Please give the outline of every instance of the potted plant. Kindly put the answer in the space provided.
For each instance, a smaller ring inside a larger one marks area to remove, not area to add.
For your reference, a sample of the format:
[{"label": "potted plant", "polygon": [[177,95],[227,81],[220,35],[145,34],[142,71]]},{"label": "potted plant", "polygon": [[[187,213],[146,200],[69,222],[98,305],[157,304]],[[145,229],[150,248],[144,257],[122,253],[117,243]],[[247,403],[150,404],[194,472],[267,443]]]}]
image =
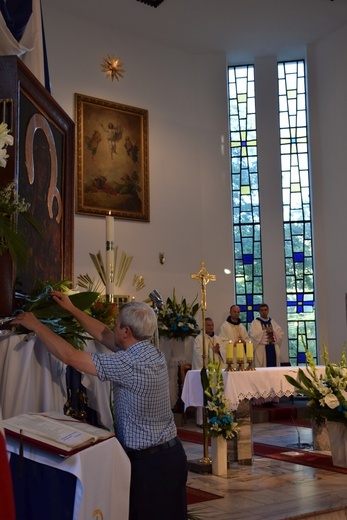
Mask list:
[{"label": "potted plant", "polygon": [[224,384],[222,371],[220,362],[215,362],[211,357],[208,361],[207,370],[202,368],[202,380],[204,388],[207,425],[207,435],[211,437],[212,459],[212,473],[218,475],[222,475],[227,473],[227,441],[236,436],[239,429],[238,425],[234,420],[233,414],[230,410],[230,402],[226,397],[224,393]]},{"label": "potted plant", "polygon": [[160,310],[158,316],[158,327],[159,335],[175,339],[184,339],[190,336],[196,337],[199,334],[200,330],[195,317],[199,309],[200,305],[196,301],[197,297],[191,304],[187,303],[186,299],[182,298],[180,303],[176,298],[175,291],[174,289],[172,298],[168,297],[164,306]]},{"label": "potted plant", "polygon": [[325,345],[323,352],[323,358],[325,366],[325,373],[318,375],[317,368],[312,355],[305,345],[306,355],[306,373],[299,367],[297,380],[287,374],[285,377],[296,389],[300,393],[308,398],[308,405],[310,408],[310,415],[313,421],[319,426],[327,424],[333,461],[333,465],[347,467],[347,371],[346,356],[344,350],[342,353],[340,363],[330,363],[328,357],[328,351]]}]

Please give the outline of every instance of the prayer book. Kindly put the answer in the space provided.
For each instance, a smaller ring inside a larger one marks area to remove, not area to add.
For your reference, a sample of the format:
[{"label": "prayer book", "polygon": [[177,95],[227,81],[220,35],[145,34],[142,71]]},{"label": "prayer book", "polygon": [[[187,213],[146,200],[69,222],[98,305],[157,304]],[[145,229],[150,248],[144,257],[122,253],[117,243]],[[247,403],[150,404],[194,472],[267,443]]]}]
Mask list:
[{"label": "prayer book", "polygon": [[30,444],[45,450],[57,453],[63,456],[69,456],[74,454],[81,450],[107,439],[116,436],[111,432],[74,419],[54,411],[49,412],[33,413],[22,414],[2,421],[5,430],[5,434],[20,440],[20,442]]}]

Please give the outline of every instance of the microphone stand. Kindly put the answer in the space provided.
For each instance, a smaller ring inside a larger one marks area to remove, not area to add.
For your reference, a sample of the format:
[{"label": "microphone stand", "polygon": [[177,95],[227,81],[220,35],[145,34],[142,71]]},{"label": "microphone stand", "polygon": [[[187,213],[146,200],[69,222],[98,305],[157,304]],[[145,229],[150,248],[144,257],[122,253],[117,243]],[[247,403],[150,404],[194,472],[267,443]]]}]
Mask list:
[{"label": "microphone stand", "polygon": [[[151,300],[153,305],[153,309],[157,317],[158,317],[159,311],[163,306],[163,299],[161,295],[157,290],[153,290],[149,295],[149,297]],[[159,350],[159,339],[158,324],[157,324],[153,339],[154,340],[154,344]]]}]

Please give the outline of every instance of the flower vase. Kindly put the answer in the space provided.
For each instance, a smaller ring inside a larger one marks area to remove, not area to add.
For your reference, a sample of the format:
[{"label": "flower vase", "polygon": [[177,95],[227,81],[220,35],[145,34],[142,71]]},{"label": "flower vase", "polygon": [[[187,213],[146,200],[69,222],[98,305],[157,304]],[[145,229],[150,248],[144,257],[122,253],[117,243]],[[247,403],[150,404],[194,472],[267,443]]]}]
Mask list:
[{"label": "flower vase", "polygon": [[220,476],[227,474],[227,440],[221,436],[216,437],[211,437],[211,447],[212,469],[212,474]]},{"label": "flower vase", "polygon": [[315,420],[312,420],[311,422],[313,442],[313,449],[317,451],[331,451],[329,436],[327,425],[327,421],[325,419],[324,423],[318,426]]},{"label": "flower vase", "polygon": [[14,281],[15,279],[13,262],[9,252],[6,251],[0,255],[0,317],[6,317],[11,316],[14,306]]},{"label": "flower vase", "polygon": [[344,423],[340,422],[331,421],[327,421],[328,432],[330,441],[332,460],[334,466],[347,467],[347,427]]}]

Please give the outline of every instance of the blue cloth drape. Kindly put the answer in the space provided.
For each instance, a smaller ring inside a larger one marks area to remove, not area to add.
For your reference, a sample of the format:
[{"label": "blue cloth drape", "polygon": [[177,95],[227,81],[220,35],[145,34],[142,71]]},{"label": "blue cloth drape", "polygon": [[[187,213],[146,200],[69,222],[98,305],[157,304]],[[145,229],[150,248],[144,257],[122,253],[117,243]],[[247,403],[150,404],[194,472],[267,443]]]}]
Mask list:
[{"label": "blue cloth drape", "polygon": [[[6,0],[0,0],[0,11],[5,21],[7,27],[15,39],[20,42],[25,29],[33,11],[32,0]],[[41,4],[41,1],[40,3],[42,26],[42,43],[43,51],[44,73],[45,77],[44,81],[44,85],[47,91],[51,93],[50,86],[50,82],[46,47],[44,27]]]},{"label": "blue cloth drape", "polygon": [[0,10],[8,28],[12,34],[15,39],[19,42],[22,36],[26,26],[32,13],[32,0],[7,0],[6,4],[5,0],[0,0]]},{"label": "blue cloth drape", "polygon": [[76,476],[67,472],[30,460],[15,454],[11,454],[10,464],[12,475],[15,500],[16,514],[16,520],[71,520],[73,517],[76,483]]}]

